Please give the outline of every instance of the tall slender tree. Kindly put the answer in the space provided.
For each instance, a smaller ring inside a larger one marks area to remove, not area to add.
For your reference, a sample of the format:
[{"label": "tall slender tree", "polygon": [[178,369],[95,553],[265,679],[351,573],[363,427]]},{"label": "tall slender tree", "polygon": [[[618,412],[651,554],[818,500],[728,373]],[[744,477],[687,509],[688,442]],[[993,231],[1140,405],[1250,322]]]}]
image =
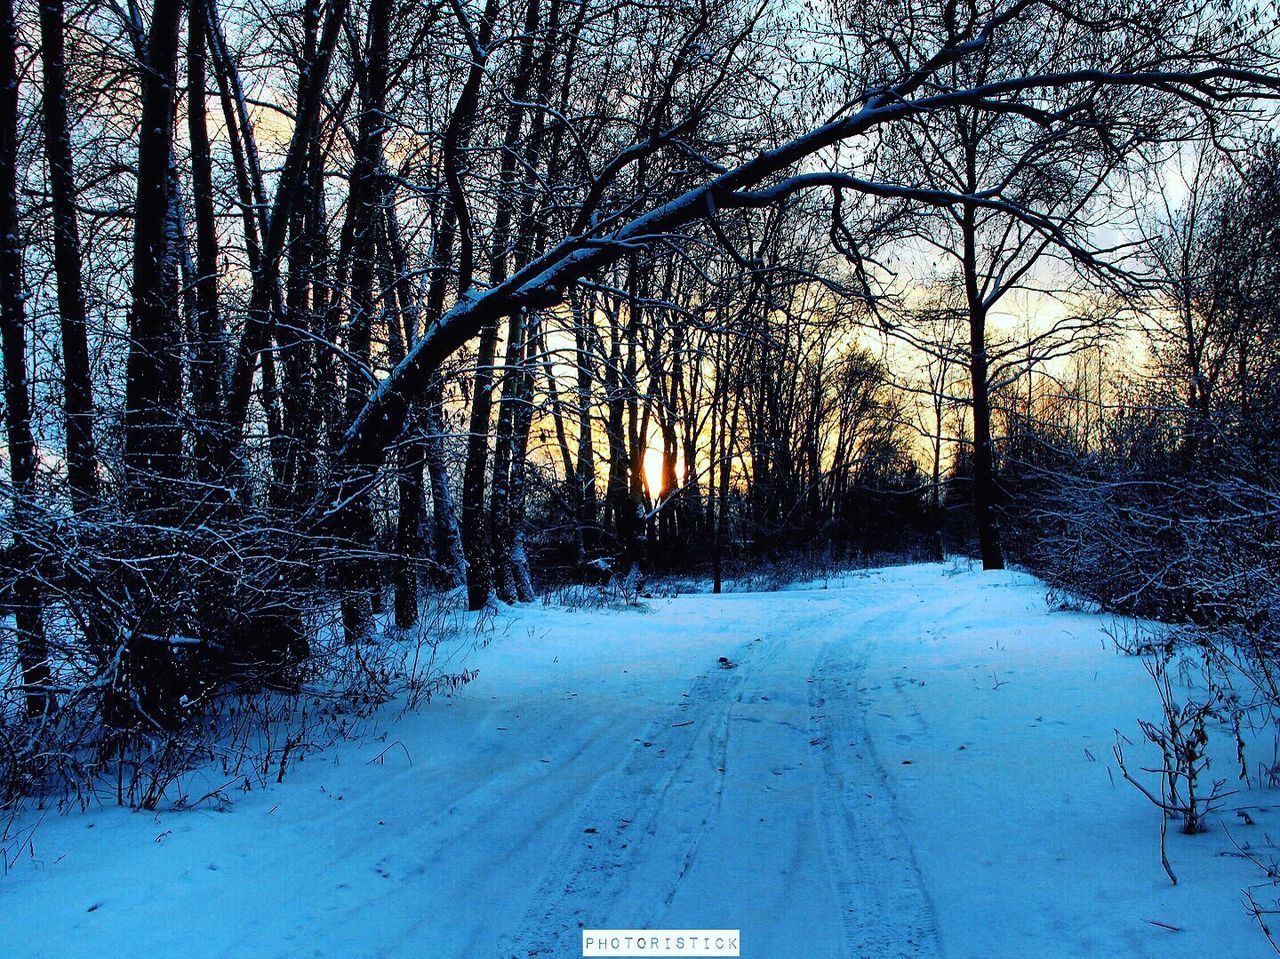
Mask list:
[{"label": "tall slender tree", "polygon": [[170,522],[177,511],[175,483],[182,479],[182,433],[180,417],[181,375],[179,348],[179,308],[173,274],[169,230],[173,182],[170,171],[175,114],[178,47],[182,6],[180,0],[155,0],[146,47],[146,60],[140,65],[141,113],[138,141],[137,192],[134,214],[133,281],[124,419],[125,458],[134,506],[144,510],[157,510],[156,518]]},{"label": "tall slender tree", "polygon": [[63,363],[63,393],[67,478],[73,506],[80,511],[95,503],[99,488],[96,452],[93,435],[94,407],[80,238],[76,208],[77,195],[72,154],[65,46],[65,14],[62,0],[39,0],[42,75],[41,104],[51,200],[55,274]]},{"label": "tall slender tree", "polygon": [[50,669],[43,614],[43,599],[36,567],[37,552],[32,535],[37,454],[31,424],[31,395],[28,377],[27,334],[23,272],[23,234],[18,203],[18,161],[19,75],[17,65],[17,27],[12,0],[0,0],[0,319],[3,349],[7,444],[12,493],[11,503],[12,565],[16,572],[12,588],[18,652],[27,711],[36,716],[52,708],[55,702],[49,689]]}]

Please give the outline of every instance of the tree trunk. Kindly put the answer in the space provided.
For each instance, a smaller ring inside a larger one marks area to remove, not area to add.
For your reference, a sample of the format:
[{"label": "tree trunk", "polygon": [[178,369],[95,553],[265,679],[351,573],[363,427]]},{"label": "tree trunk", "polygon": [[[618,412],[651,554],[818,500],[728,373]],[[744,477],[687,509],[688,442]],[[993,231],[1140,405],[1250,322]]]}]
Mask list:
[{"label": "tree trunk", "polygon": [[519,401],[524,373],[521,358],[526,348],[526,327],[524,315],[517,313],[508,319],[505,350],[492,469],[492,482],[489,511],[492,566],[495,592],[503,602],[511,603],[517,599],[510,568],[513,530],[510,513],[510,492],[513,457],[515,407]]},{"label": "tree trunk", "polygon": [[592,368],[587,323],[592,322],[586,315],[580,298],[575,296],[571,301],[574,322],[576,383],[578,426],[577,468],[575,480],[579,563],[592,559],[597,546],[597,531],[596,472],[592,415]]},{"label": "tree trunk", "polygon": [[196,422],[194,441],[196,475],[203,483],[216,484],[222,479],[227,458],[225,425],[223,408],[226,361],[224,336],[218,304],[219,286],[219,249],[214,201],[213,172],[205,105],[206,89],[206,13],[201,0],[193,0],[189,16],[187,55],[188,89],[187,119],[191,147],[192,197],[195,210],[196,249],[196,310],[191,378],[192,395]]},{"label": "tree trunk", "polygon": [[480,334],[467,441],[467,454],[464,467],[462,501],[462,536],[467,566],[468,609],[481,609],[488,604],[493,592],[493,577],[489,523],[484,500],[489,438],[489,427],[492,408],[493,368],[497,339],[497,323],[487,324]]},{"label": "tree trunk", "polygon": [[442,419],[442,383],[438,375],[426,396],[424,451],[432,498],[432,525],[436,559],[436,581],[441,588],[451,589],[466,582],[466,561],[453,493],[449,485],[449,476],[444,446],[444,427]]},{"label": "tree trunk", "polygon": [[508,569],[508,577],[516,599],[521,602],[531,602],[535,599],[525,545],[524,528],[527,451],[533,416],[534,370],[539,339],[538,330],[539,317],[536,313],[531,315],[526,333],[526,353],[519,371],[518,391],[512,426],[513,431],[506,521],[508,538],[503,561]]},{"label": "tree trunk", "polygon": [[156,512],[155,518],[164,521],[173,517],[176,505],[176,484],[181,478],[181,430],[179,418],[180,376],[177,335],[178,305],[170,274],[171,255],[169,229],[171,190],[170,163],[174,117],[180,0],[156,0],[141,81],[141,121],[139,134],[132,301],[124,419],[125,464],[132,505],[144,513]]},{"label": "tree trunk", "polygon": [[991,414],[986,336],[986,308],[978,282],[977,261],[977,243],[974,207],[967,204],[962,215],[963,257],[970,340],[969,349],[973,428],[973,502],[980,554],[984,570],[1004,569],[1004,564],[995,512],[995,485],[991,430]]},{"label": "tree trunk", "polygon": [[638,380],[638,347],[637,338],[641,320],[641,309],[639,305],[639,286],[642,281],[637,259],[632,257],[629,272],[627,321],[621,330],[626,344],[623,386],[625,392],[626,426],[624,436],[626,463],[626,504],[617,515],[626,519],[626,526],[622,527],[625,559],[624,564],[631,575],[638,573],[646,543],[644,515],[644,461],[647,427],[647,409],[642,424]]},{"label": "tree trunk", "polygon": [[[397,518],[392,563],[393,608],[396,627],[408,630],[419,621],[419,569],[423,554],[422,520],[423,511],[424,446],[419,430],[420,406],[415,403],[406,434],[401,438],[396,457],[397,493]],[[379,281],[384,301],[382,313],[388,336],[387,356],[392,365],[400,363],[416,335],[416,321],[409,318],[417,313],[409,300],[407,285],[401,282],[405,267],[399,252],[395,215],[395,196],[388,177],[380,176]]]},{"label": "tree trunk", "polygon": [[[282,421],[284,444],[281,492],[285,509],[298,513],[315,497],[319,466],[319,411],[315,405],[316,389],[317,348],[307,334],[323,335],[318,318],[325,288],[321,280],[325,224],[323,190],[325,152],[319,131],[313,129],[297,200],[291,207],[288,240],[285,253],[288,270],[284,309],[286,328],[276,332],[283,374]],[[320,10],[319,0],[307,0],[304,9],[303,61],[310,66],[316,59]],[[297,100],[304,101],[307,71],[299,72]]]},{"label": "tree trunk", "polygon": [[12,0],[0,0],[0,316],[3,350],[7,440],[12,490],[13,563],[17,573],[11,598],[17,627],[17,648],[28,713],[35,716],[52,709],[54,702],[49,687],[50,672],[43,618],[43,600],[35,568],[36,552],[30,540],[30,505],[36,470],[36,453],[31,427],[30,389],[27,378],[25,298],[17,181],[19,80],[17,71],[16,30]]},{"label": "tree trunk", "polygon": [[94,413],[87,333],[87,314],[82,277],[82,259],[75,204],[76,196],[68,117],[65,51],[65,20],[62,0],[39,0],[43,86],[41,98],[51,199],[54,261],[62,347],[67,476],[73,509],[80,513],[97,499],[99,485],[92,428]]},{"label": "tree trunk", "polygon": [[[932,464],[929,503],[929,513],[931,528],[931,549],[933,561],[942,562],[945,558],[943,539],[943,518],[941,496],[941,469],[943,430],[943,413],[940,399],[935,397],[935,418],[933,434],[931,438],[932,454]],[[945,366],[944,378],[938,390],[945,390]]]},{"label": "tree trunk", "polygon": [[622,355],[622,334],[619,327],[618,306],[606,307],[610,325],[610,351],[603,375],[607,415],[606,424],[609,469],[606,485],[606,504],[618,548],[621,565],[628,568],[637,559],[638,541],[636,515],[631,499],[629,470],[630,460],[627,449],[625,420],[627,409],[627,395],[619,373],[623,370]]},{"label": "tree trunk", "polygon": [[418,563],[422,553],[421,536],[424,459],[422,447],[419,443],[403,442],[397,454],[397,485],[398,503],[394,569],[393,567],[394,614],[397,627],[407,630],[418,622]]},{"label": "tree trunk", "polygon": [[[496,319],[484,326],[480,334],[472,401],[462,500],[462,532],[468,567],[468,609],[482,609],[489,601],[494,589],[492,516],[485,511],[486,475],[488,471],[489,433],[493,411],[494,365],[497,350],[498,324]],[[514,183],[518,140],[532,73],[532,31],[527,28],[521,39],[521,50],[504,132],[504,148],[499,170],[499,183],[507,187]],[[490,286],[498,286],[507,278],[511,224],[515,211],[510,189],[500,190],[490,255]],[[475,104],[463,100],[469,95],[474,102],[476,90],[468,81],[454,116],[466,117],[468,132]],[[470,257],[466,250],[470,230],[463,230],[464,250],[462,273],[469,272]],[[538,2],[529,5],[526,22],[537,26]],[[457,179],[459,155],[445,165]],[[491,29],[492,12],[487,11],[481,27]],[[463,205],[455,200],[456,211],[461,214]],[[510,319],[514,325],[520,317],[514,313]],[[460,286],[459,295],[468,291]]]},{"label": "tree trunk", "polygon": [[[374,287],[382,191],[380,183],[387,86],[390,0],[372,0],[369,7],[368,47],[363,51],[364,80],[356,153],[349,182],[348,201],[353,228],[350,309],[346,348],[354,363],[349,369],[346,384],[345,421],[351,424],[366,401],[371,386],[365,375],[371,360],[372,329],[376,305]],[[369,493],[372,476],[349,508],[352,520],[344,524],[342,532],[353,554],[343,565],[343,622],[349,644],[365,640],[372,626],[371,619],[376,581],[369,557],[359,555],[371,546],[373,519]]]}]

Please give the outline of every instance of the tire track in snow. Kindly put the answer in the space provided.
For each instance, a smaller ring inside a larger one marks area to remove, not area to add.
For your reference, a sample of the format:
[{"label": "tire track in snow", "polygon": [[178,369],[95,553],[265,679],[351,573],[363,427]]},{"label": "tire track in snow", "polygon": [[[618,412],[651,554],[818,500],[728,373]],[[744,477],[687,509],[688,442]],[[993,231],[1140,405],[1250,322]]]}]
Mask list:
[{"label": "tire track in snow", "polygon": [[600,778],[584,798],[566,841],[549,859],[549,870],[539,884],[519,930],[503,943],[502,955],[514,958],[578,956],[581,946],[580,929],[601,924],[622,896],[632,866],[643,856],[647,841],[656,833],[667,798],[673,791],[690,790],[698,808],[680,804],[684,826],[675,844],[682,860],[661,900],[669,903],[696,855],[701,831],[719,807],[724,777],[713,770],[711,791],[698,791],[709,778],[689,765],[703,762],[718,763],[722,772],[730,727],[729,712],[740,699],[752,669],[774,650],[770,640],[756,639],[740,644],[729,652],[734,669],[714,665],[692,682],[685,697],[661,711],[631,748],[622,764]]},{"label": "tire track in snow", "polygon": [[916,959],[940,956],[936,918],[885,776],[867,731],[857,693],[870,645],[869,622],[861,627],[857,636],[843,636],[828,643],[818,658],[809,691],[814,736],[822,740],[823,782],[817,797],[818,812],[841,910],[846,959]]}]

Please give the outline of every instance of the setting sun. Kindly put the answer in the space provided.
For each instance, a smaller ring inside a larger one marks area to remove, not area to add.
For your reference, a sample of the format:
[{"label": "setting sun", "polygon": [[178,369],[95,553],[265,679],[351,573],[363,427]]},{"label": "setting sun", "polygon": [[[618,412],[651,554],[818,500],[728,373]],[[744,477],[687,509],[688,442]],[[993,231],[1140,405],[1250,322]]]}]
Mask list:
[{"label": "setting sun", "polygon": [[651,495],[656,498],[662,488],[663,455],[661,450],[650,446],[646,449],[643,462],[644,478]]}]

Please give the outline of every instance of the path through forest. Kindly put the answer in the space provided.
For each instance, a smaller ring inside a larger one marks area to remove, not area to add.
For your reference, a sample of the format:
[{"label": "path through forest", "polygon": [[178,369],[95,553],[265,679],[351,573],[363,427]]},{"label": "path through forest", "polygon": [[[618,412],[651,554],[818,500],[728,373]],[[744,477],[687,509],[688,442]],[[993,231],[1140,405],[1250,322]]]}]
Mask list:
[{"label": "path through forest", "polygon": [[[1240,888],[1255,878],[1220,826],[1200,837],[1170,836],[1170,854],[1182,883],[1172,888],[1159,867],[1155,811],[1107,768],[1116,727],[1137,738],[1135,718],[1154,714],[1154,691],[1140,661],[1115,654],[1102,634],[1105,617],[1048,611],[1042,585],[1019,573],[983,574],[955,564],[874,571],[784,592],[681,596],[618,609],[528,608],[500,616],[488,645],[467,655],[480,679],[391,727],[384,740],[352,742],[307,758],[282,786],[245,794],[230,810],[133,814],[111,809],[45,818],[29,849],[0,881],[0,943],[28,942],[30,956],[233,956],[576,957],[582,928],[741,928],[743,956],[755,959],[846,957],[1263,956],[1267,945],[1240,907]],[[1233,835],[1261,846],[1280,820],[1267,793],[1233,796],[1258,825],[1243,837],[1230,807],[1220,815]]]}]

